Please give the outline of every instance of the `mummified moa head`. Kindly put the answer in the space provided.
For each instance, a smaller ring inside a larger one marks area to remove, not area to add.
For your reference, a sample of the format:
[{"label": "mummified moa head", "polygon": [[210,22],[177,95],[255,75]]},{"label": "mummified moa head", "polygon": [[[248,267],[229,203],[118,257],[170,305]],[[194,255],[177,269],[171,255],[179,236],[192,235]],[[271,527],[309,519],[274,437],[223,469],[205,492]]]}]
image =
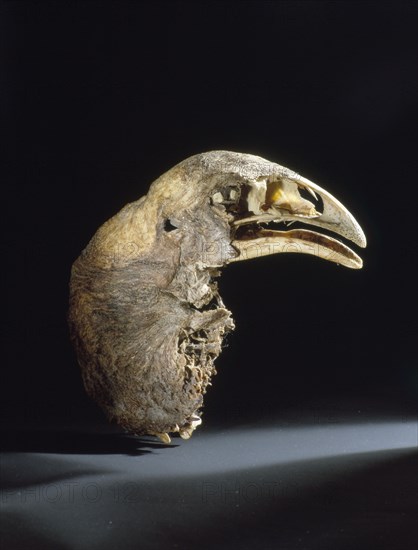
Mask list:
[{"label": "mummified moa head", "polygon": [[126,206],[99,229],[73,266],[71,275],[69,319],[71,334],[88,394],[99,403],[109,417],[131,432],[139,434],[153,434],[168,442],[171,431],[187,439],[201,422],[200,415],[204,395],[215,373],[214,362],[220,352],[224,335],[235,327],[232,318],[219,296],[216,281],[222,267],[229,263],[281,252],[297,252],[314,255],[354,269],[362,268],[362,260],[343,243],[325,234],[306,229],[286,229],[286,223],[297,221],[331,231],[363,247],[367,242],[361,228],[344,206],[323,189],[293,171],[256,156],[224,151],[213,151],[188,158],[157,179],[151,186],[147,195]]}]

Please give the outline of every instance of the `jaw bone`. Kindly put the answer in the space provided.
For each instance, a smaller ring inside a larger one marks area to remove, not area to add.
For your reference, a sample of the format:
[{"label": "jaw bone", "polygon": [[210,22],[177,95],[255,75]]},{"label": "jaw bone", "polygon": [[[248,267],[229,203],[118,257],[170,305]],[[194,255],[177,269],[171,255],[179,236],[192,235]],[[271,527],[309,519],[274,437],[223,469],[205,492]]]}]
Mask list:
[{"label": "jaw bone", "polygon": [[[301,222],[307,225],[314,225],[342,236],[361,247],[366,247],[366,238],[360,226],[347,209],[329,193],[314,183],[300,176],[291,178],[284,176],[272,176],[249,182],[247,195],[241,203],[241,212],[232,220],[232,226],[235,231],[235,236],[231,244],[241,253],[229,262],[239,261],[279,253],[287,252],[311,254],[353,269],[359,269],[363,266],[361,258],[342,242],[325,234],[305,229],[297,229],[282,231],[266,228],[264,224]],[[319,197],[322,204],[322,211],[318,210],[313,202],[304,198],[301,193],[303,189],[317,202]]]}]

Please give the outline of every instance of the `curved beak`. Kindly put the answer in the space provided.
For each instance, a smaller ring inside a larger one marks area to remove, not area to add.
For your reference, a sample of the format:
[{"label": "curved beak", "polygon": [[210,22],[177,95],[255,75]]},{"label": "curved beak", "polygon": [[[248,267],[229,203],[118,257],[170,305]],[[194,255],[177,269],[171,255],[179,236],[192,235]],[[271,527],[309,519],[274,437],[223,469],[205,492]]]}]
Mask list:
[{"label": "curved beak", "polygon": [[316,226],[348,239],[362,248],[366,246],[366,238],[359,224],[347,209],[327,191],[299,175],[295,176],[286,174],[259,178],[246,184],[246,191],[243,195],[239,212],[232,221],[233,237],[232,244],[240,254],[229,262],[244,260],[283,252],[310,254],[355,269],[360,269],[363,264],[361,258],[345,244],[328,234],[301,228],[286,230],[272,229],[271,224],[281,224],[288,225],[300,221],[303,225]]}]

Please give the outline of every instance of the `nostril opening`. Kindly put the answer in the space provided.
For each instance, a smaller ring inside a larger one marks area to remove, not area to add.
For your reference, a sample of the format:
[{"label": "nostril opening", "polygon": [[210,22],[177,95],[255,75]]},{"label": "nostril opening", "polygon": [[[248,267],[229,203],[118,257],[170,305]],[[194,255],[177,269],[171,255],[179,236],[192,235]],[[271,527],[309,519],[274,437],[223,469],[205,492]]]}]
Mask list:
[{"label": "nostril opening", "polygon": [[298,187],[298,191],[300,196],[304,199],[307,200],[313,204],[314,204],[316,211],[320,213],[323,213],[323,209],[324,209],[322,197],[317,193],[316,194],[316,198],[306,189],[302,187]]},{"label": "nostril opening", "polygon": [[166,219],[164,222],[164,229],[166,232],[170,232],[177,229],[179,228],[173,224],[170,219]]}]

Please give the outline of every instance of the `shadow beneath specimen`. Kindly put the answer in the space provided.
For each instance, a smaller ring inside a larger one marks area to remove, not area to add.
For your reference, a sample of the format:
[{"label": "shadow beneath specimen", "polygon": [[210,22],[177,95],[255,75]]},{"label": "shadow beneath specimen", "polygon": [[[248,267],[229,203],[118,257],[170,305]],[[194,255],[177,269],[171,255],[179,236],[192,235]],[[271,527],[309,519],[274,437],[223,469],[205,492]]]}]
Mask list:
[{"label": "shadow beneath specimen", "polygon": [[91,433],[75,431],[25,430],[8,430],[0,432],[1,446],[1,452],[32,452],[62,454],[117,454],[137,456],[152,453],[153,450],[165,448],[173,448],[177,445],[167,445],[150,437],[140,437],[122,433]]}]

